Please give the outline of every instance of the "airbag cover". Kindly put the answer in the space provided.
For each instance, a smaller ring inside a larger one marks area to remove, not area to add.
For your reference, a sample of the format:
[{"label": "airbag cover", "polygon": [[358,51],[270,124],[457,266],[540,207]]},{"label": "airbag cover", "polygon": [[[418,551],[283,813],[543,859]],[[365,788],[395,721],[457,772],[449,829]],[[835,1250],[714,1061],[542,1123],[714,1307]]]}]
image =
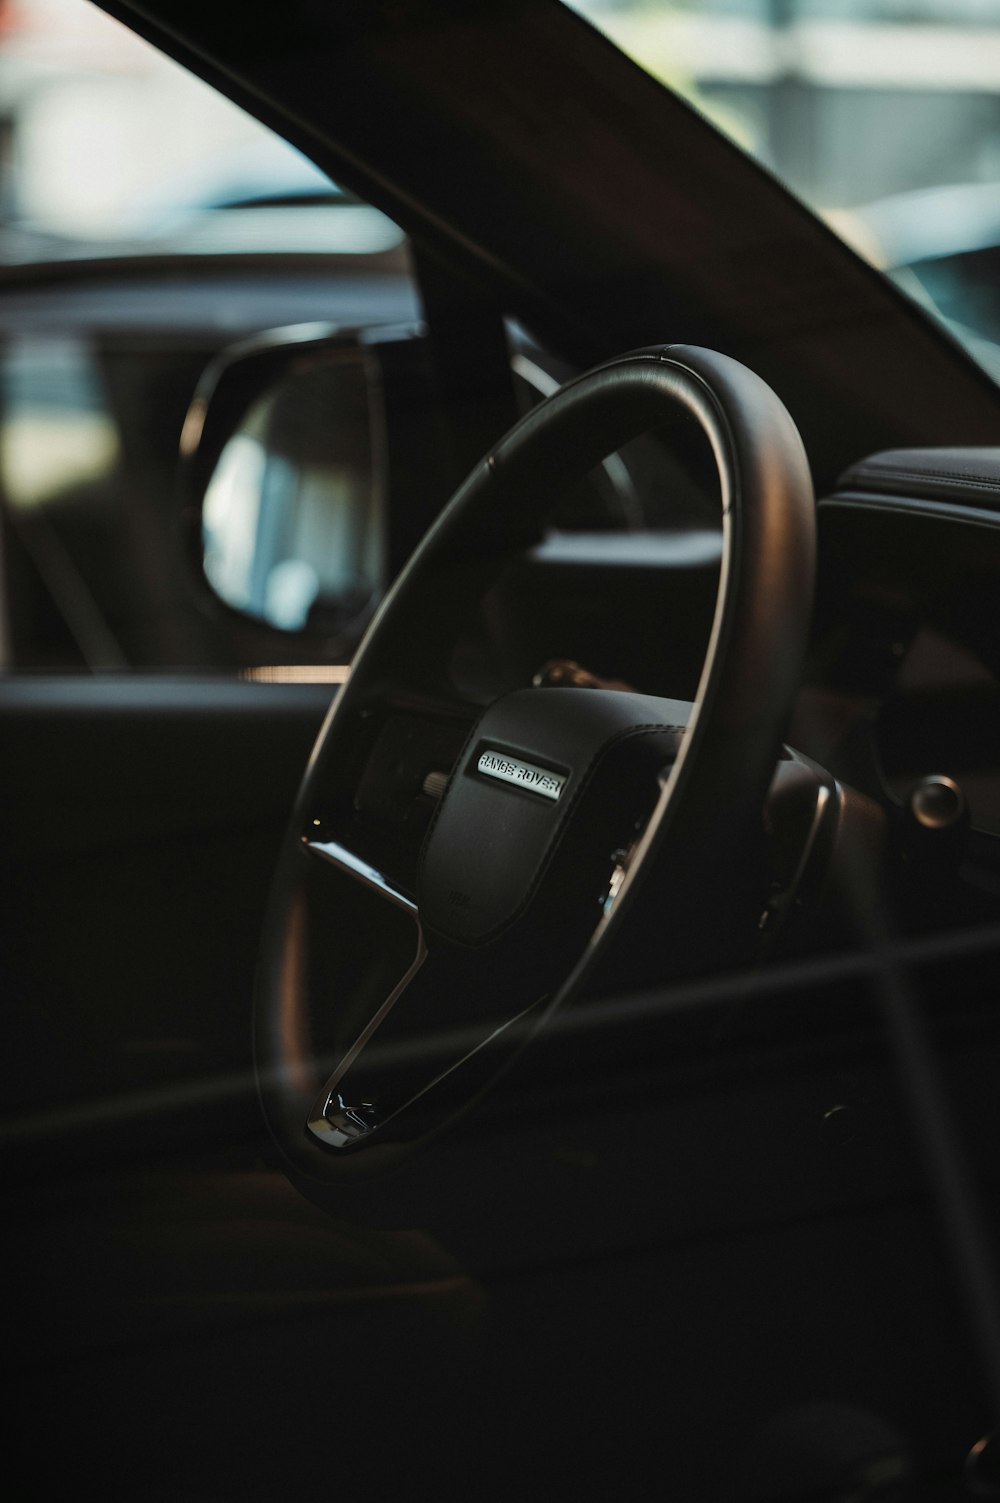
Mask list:
[{"label": "airbag cover", "polygon": [[684,702],[606,690],[557,688],[518,690],[494,702],[480,718],[459,758],[424,844],[417,901],[427,933],[467,946],[485,944],[512,930],[536,927],[538,943],[558,943],[559,933],[594,927],[614,864],[648,819],[659,791],[658,774],[673,758],[692,707]]}]

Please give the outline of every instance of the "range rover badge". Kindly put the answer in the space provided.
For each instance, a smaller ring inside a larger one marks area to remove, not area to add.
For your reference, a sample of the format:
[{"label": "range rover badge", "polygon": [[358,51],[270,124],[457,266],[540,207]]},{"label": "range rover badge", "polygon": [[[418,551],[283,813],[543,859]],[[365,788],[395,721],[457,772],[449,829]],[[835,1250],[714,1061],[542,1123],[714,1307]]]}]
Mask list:
[{"label": "range rover badge", "polygon": [[528,790],[552,800],[558,800],[566,780],[566,776],[525,762],[504,753],[487,748],[480,755],[477,765],[477,772]]}]

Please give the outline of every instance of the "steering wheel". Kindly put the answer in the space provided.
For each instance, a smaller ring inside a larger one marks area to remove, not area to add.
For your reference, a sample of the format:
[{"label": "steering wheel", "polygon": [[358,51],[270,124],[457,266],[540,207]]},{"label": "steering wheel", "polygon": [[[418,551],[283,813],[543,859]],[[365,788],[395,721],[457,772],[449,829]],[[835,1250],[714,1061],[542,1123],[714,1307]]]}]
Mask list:
[{"label": "steering wheel", "polygon": [[[526,415],[469,475],[387,595],[327,717],[306,772],[277,871],[265,927],[255,1002],[255,1058],[264,1113],[293,1180],[312,1195],[406,1162],[464,1113],[537,1024],[588,989],[614,990],[671,977],[696,964],[740,961],[751,955],[765,886],[762,811],[801,668],[814,573],[814,504],[807,461],[795,425],[776,395],[753,373],[724,354],[670,345],[624,355],[571,382]],[[693,704],[603,688],[524,687],[493,697],[488,681],[462,658],[470,622],[504,565],[535,541],[560,491],[628,441],[680,418],[700,425],[714,455],[722,500],[722,553],[714,618]]]}]

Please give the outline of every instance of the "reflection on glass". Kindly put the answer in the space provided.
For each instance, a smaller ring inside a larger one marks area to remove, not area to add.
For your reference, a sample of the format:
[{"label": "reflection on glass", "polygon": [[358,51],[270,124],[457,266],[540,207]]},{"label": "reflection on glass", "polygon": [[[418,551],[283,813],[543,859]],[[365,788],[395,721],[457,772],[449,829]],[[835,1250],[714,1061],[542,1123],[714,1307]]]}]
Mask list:
[{"label": "reflection on glass", "polygon": [[335,634],[371,611],[383,583],[384,528],[380,500],[374,480],[367,385],[362,364],[351,354],[338,353],[310,361],[281,379],[251,406],[235,435],[227,442],[206,493],[203,514],[204,571],[211,585],[225,603],[281,631],[312,630]]},{"label": "reflection on glass", "polygon": [[266,457],[262,444],[247,434],[238,434],[225,448],[207,493],[203,515],[205,572],[213,588],[229,605],[247,610],[251,605],[250,581]]}]

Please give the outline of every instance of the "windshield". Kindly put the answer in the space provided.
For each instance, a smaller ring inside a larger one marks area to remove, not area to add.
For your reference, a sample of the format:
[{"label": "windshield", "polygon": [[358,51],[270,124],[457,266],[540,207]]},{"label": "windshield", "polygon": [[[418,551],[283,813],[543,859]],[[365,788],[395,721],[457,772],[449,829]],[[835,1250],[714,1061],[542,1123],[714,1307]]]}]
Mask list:
[{"label": "windshield", "polygon": [[826,219],[854,248],[935,313],[994,375],[1000,374],[1000,0],[567,0],[638,63],[677,91]]}]

